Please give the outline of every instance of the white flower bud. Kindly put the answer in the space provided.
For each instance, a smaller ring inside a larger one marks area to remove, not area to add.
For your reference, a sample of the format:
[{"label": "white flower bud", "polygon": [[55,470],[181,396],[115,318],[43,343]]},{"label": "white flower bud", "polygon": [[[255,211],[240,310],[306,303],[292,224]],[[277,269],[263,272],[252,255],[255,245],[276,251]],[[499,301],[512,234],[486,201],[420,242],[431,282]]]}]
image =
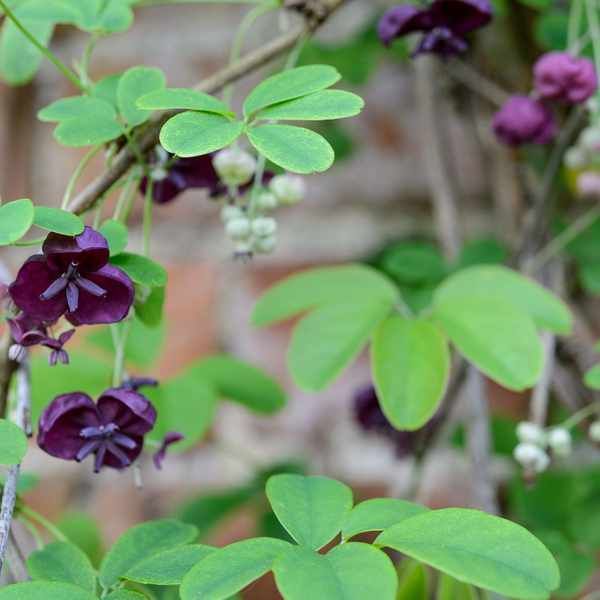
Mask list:
[{"label": "white flower bud", "polygon": [[600,128],[592,126],[584,129],[579,139],[579,143],[584,149],[588,151],[593,152],[600,150]]},{"label": "white flower bud", "polygon": [[276,235],[270,235],[272,236],[258,238],[254,240],[253,249],[257,252],[263,254],[269,254],[273,252],[276,246]]},{"label": "white flower bud", "polygon": [[261,217],[253,220],[252,223],[252,231],[256,236],[261,237],[266,237],[274,235],[277,229],[277,224],[275,219],[267,217]]},{"label": "white flower bud", "polygon": [[9,348],[8,352],[8,356],[10,360],[21,363],[26,356],[26,349],[19,344],[12,344]]},{"label": "white flower bud", "polygon": [[576,186],[578,195],[583,198],[594,199],[600,199],[600,173],[592,171],[582,173],[577,177]]},{"label": "white flower bud", "polygon": [[244,217],[229,220],[225,225],[225,230],[228,237],[235,241],[242,241],[247,240],[251,232],[251,225],[249,220]]},{"label": "white flower bud", "polygon": [[588,159],[587,152],[581,147],[577,146],[573,146],[566,151],[564,158],[564,163],[567,168],[574,169],[581,169],[585,167],[588,163]]},{"label": "white flower bud", "polygon": [[592,423],[589,429],[589,436],[592,442],[600,442],[600,420],[599,420]]},{"label": "white flower bud", "polygon": [[542,427],[532,422],[522,421],[517,426],[516,432],[519,442],[526,444],[533,444],[542,447],[546,445],[547,441],[545,432]]},{"label": "white flower bud", "polygon": [[234,147],[223,150],[216,154],[213,160],[213,165],[223,182],[228,185],[238,186],[248,183],[252,178],[256,169],[256,159],[246,151]]},{"label": "white flower bud", "polygon": [[546,470],[550,463],[550,459],[546,452],[537,445],[528,443],[519,443],[516,447],[513,453],[515,460],[524,468],[532,471],[536,473],[540,473]]},{"label": "white flower bud", "polygon": [[281,204],[293,205],[304,199],[306,191],[306,187],[304,179],[298,176],[286,174],[284,175],[279,175],[273,178],[270,183],[270,189]]},{"label": "white flower bud", "polygon": [[245,215],[244,211],[240,208],[236,206],[230,205],[225,205],[221,210],[221,220],[225,223],[234,219],[243,218]]},{"label": "white flower bud", "polygon": [[572,449],[572,440],[570,432],[566,429],[561,427],[555,427],[548,432],[548,443],[553,453],[557,456],[566,456],[570,454]]},{"label": "white flower bud", "polygon": [[274,209],[278,206],[278,201],[276,196],[272,193],[267,191],[263,191],[256,197],[255,204],[256,208],[260,211],[270,211]]},{"label": "white flower bud", "polygon": [[150,176],[153,181],[161,181],[168,177],[168,172],[165,168],[161,166],[156,166],[158,167],[153,168],[151,172],[150,171]]}]

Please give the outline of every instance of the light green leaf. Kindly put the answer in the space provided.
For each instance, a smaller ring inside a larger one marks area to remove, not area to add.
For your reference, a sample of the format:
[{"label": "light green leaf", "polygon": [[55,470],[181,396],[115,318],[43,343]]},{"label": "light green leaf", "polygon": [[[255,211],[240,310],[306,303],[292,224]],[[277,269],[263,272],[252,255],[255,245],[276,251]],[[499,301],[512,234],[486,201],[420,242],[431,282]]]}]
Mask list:
[{"label": "light green leaf", "polygon": [[495,265],[481,265],[462,270],[448,278],[436,291],[434,302],[438,303],[454,298],[460,298],[471,295],[483,296],[488,295],[497,300],[512,304],[516,308],[530,316],[538,328],[562,334],[568,334],[572,327],[572,316],[566,305],[556,296],[536,282],[506,267]]},{"label": "light green leaf", "polygon": [[130,590],[124,589],[118,589],[106,596],[106,600],[146,600],[149,598],[147,596],[138,592]]},{"label": "light green leaf", "polygon": [[455,579],[444,573],[441,573],[438,582],[438,587],[436,596],[436,600],[479,600],[479,596],[475,589],[468,585]]},{"label": "light green leaf", "polygon": [[114,119],[97,115],[93,117],[83,117],[65,120],[60,123],[54,132],[55,139],[61,144],[70,147],[82,147],[104,143],[108,142],[119,137],[122,133],[121,127]]},{"label": "light green leaf", "polygon": [[377,498],[364,501],[354,506],[343,522],[342,529],[342,535],[345,540],[361,533],[376,531],[381,531],[406,519],[429,510],[427,507],[400,499],[390,498]]},{"label": "light green leaf", "polygon": [[319,549],[332,540],[340,531],[353,503],[352,492],[349,487],[338,481],[324,477],[309,477],[293,474],[278,474],[269,478],[266,487],[266,494],[277,518],[295,541],[302,546],[315,550]]},{"label": "light green leaf", "polygon": [[98,23],[98,29],[102,30],[109,33],[114,33],[126,31],[132,25],[134,18],[133,12],[126,1],[120,0],[108,0],[104,6],[104,10],[100,13]]},{"label": "light green leaf", "polygon": [[157,554],[140,562],[125,575],[125,579],[142,583],[162,586],[169,585],[180,585],[185,575],[202,559],[215,552],[216,548],[204,545],[187,545],[171,549]]},{"label": "light green leaf", "polygon": [[147,522],[136,526],[126,531],[111,548],[105,556],[101,564],[99,576],[101,584],[107,588],[113,586],[122,577],[139,563],[157,553],[190,543],[197,537],[197,531],[195,527],[175,520],[167,519]]},{"label": "light green leaf", "polygon": [[286,399],[285,392],[277,382],[261,370],[247,363],[226,355],[218,355],[203,359],[193,366],[193,372],[211,383],[215,388],[220,396],[238,402],[259,413],[270,414],[278,411],[285,405]]},{"label": "light green leaf", "polygon": [[15,15],[20,19],[44,21],[56,24],[59,23],[73,23],[77,17],[77,12],[70,6],[66,4],[61,0],[30,0],[23,3],[14,10]]},{"label": "light green leaf", "polygon": [[108,219],[102,223],[98,230],[106,239],[109,245],[110,253],[111,257],[122,253],[126,248],[128,241],[128,230],[126,226],[119,221],[112,219]]},{"label": "light green leaf", "polygon": [[35,207],[33,224],[49,231],[69,236],[76,236],[83,232],[84,228],[84,223],[79,217],[68,211],[56,208],[41,206]]},{"label": "light green leaf", "polygon": [[308,129],[289,125],[267,124],[249,128],[247,132],[248,139],[258,152],[277,165],[293,173],[307,174],[326,171],[333,163],[335,156],[333,149],[327,140],[320,135]]},{"label": "light green leaf", "polygon": [[111,258],[111,263],[126,272],[135,283],[145,285],[152,287],[161,287],[166,285],[167,281],[167,273],[163,266],[148,258],[141,255],[125,252],[123,252]]},{"label": "light green leaf", "polygon": [[373,377],[381,407],[387,418],[398,430],[414,430],[423,426],[436,412],[445,392],[450,370],[450,354],[447,341],[441,331],[433,324],[423,320],[410,320],[400,316],[392,316],[382,323],[375,333],[371,350],[371,360]]},{"label": "light green leaf", "polygon": [[325,267],[303,271],[287,277],[270,288],[259,300],[252,313],[252,323],[260,327],[284,320],[311,309],[327,304],[344,302],[349,298],[368,301],[380,300],[391,305],[399,298],[397,290],[390,280],[371,267],[358,264],[350,264],[341,266]]},{"label": "light green leaf", "polygon": [[70,511],[62,515],[56,524],[59,530],[67,537],[68,541],[75,545],[83,551],[90,560],[94,566],[98,565],[103,553],[102,535],[97,522],[87,514],[83,512]]},{"label": "light green leaf", "polygon": [[147,120],[150,115],[146,110],[140,110],[137,106],[138,99],[147,94],[154,91],[165,87],[166,83],[165,77],[161,69],[139,66],[128,69],[120,78],[117,89],[117,98],[119,111],[129,126],[132,127],[139,125]]},{"label": "light green leaf", "polygon": [[[12,85],[22,85],[28,82],[35,76],[44,57],[40,52],[20,31],[10,19],[5,19],[0,36],[0,71],[7,82]],[[22,24],[41,44],[48,45],[54,30],[54,22],[35,19],[23,19]]]},{"label": "light green leaf", "polygon": [[234,543],[211,554],[201,561],[184,577],[180,590],[181,600],[224,600],[241,590],[253,581],[270,571],[276,558],[288,549],[290,545],[282,540],[267,538],[255,538]]},{"label": "light green leaf", "polygon": [[135,304],[134,304],[136,316],[141,322],[151,328],[157,327],[162,323],[166,289],[164,286],[158,287],[152,287],[142,286],[144,292],[142,297],[139,288],[136,292]]},{"label": "light green leaf", "polygon": [[187,157],[203,155],[228,146],[240,136],[244,127],[243,122],[233,122],[221,115],[187,111],[179,114],[168,120],[162,128],[160,134],[161,145],[168,151],[180,157]]},{"label": "light green leaf", "polygon": [[330,120],[350,117],[359,114],[364,106],[364,101],[357,95],[349,92],[338,90],[325,90],[302,97],[270,106],[258,112],[256,116],[257,119],[290,120]]},{"label": "light green leaf", "polygon": [[600,364],[594,366],[585,373],[584,380],[585,385],[590,388],[596,390],[600,389]]},{"label": "light green leaf", "polygon": [[0,600],[97,600],[97,596],[83,589],[73,585],[64,583],[35,581],[15,584],[0,588]]},{"label": "light green leaf", "polygon": [[318,308],[303,318],[295,327],[288,350],[287,359],[288,367],[296,384],[303,389],[314,391],[322,390],[342,372],[360,353],[368,342],[374,330],[388,315],[391,309],[391,303],[377,300],[375,301],[350,301],[338,304],[329,304]]},{"label": "light green leaf", "polygon": [[559,572],[556,562],[545,546],[523,527],[507,520],[470,509],[452,508],[432,511],[418,515],[388,529],[378,536],[374,544],[391,548],[434,567],[462,581],[514,598],[537,600],[548,598],[551,591],[559,586]]},{"label": "light green leaf", "polygon": [[21,239],[29,229],[33,223],[34,215],[34,207],[30,199],[20,199],[0,205],[0,246],[9,245]]},{"label": "light green leaf", "polygon": [[398,592],[395,600],[429,600],[429,584],[427,571],[424,565],[414,561],[404,560],[401,564],[398,576]]},{"label": "light green leaf", "polygon": [[71,119],[88,118],[92,119],[101,117],[104,120],[114,120],[116,116],[116,112],[113,106],[103,99],[86,96],[73,96],[60,99],[50,104],[39,111],[37,116],[39,120],[47,122],[61,122]]},{"label": "light green leaf", "polygon": [[20,463],[27,450],[27,439],[22,429],[10,421],[4,419],[0,419],[0,465],[14,465]]},{"label": "light green leaf", "polygon": [[143,110],[187,110],[209,112],[230,116],[234,116],[231,110],[225,103],[211,95],[191,89],[185,88],[167,88],[154,91],[139,98],[137,102],[137,107]]},{"label": "light green leaf", "polygon": [[109,103],[116,110],[118,107],[118,101],[117,94],[119,82],[123,74],[124,73],[115,73],[105,77],[96,82],[92,88],[91,93],[93,97]]},{"label": "light green leaf", "polygon": [[338,82],[341,76],[333,67],[326,65],[310,65],[287,70],[272,76],[264,80],[253,89],[247,97],[244,103],[244,115],[249,116],[261,109],[277,103],[302,97],[327,88]]},{"label": "light green leaf", "polygon": [[384,553],[370,545],[359,543],[348,543],[335,548],[324,556],[301,547],[293,547],[275,561],[274,572],[277,586],[283,597],[287,600],[325,599],[330,600],[364,600],[370,598],[374,600],[395,600],[397,587],[397,579],[395,570],[391,561]]},{"label": "light green leaf", "polygon": [[442,326],[448,336],[462,354],[483,372],[502,385],[512,390],[519,391],[532,387],[538,379],[543,369],[544,352],[532,319],[506,302],[486,296],[464,296],[439,300],[434,309],[434,317]]},{"label": "light green leaf", "polygon": [[96,575],[88,557],[75,545],[65,542],[54,542],[30,554],[27,560],[27,570],[32,579],[69,583],[92,592],[96,592]]}]

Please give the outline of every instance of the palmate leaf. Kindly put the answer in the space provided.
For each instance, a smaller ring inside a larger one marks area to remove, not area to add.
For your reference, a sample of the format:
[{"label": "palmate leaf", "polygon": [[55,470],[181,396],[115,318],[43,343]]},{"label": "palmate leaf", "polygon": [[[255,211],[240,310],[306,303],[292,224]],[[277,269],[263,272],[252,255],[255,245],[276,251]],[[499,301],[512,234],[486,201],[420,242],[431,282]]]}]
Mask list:
[{"label": "palmate leaf", "polygon": [[0,589],[0,600],[97,600],[97,595],[72,584],[43,581],[35,581],[15,584],[7,586]]},{"label": "palmate leaf", "polygon": [[97,116],[92,119],[85,117],[67,120],[60,123],[54,132],[54,137],[60,144],[71,147],[82,147],[104,143],[108,142],[118,137],[122,134],[122,130],[119,124],[113,119],[104,118]]},{"label": "palmate leaf", "polygon": [[137,126],[146,121],[150,116],[149,112],[138,108],[137,103],[138,99],[149,93],[159,90],[165,87],[166,81],[164,74],[160,69],[140,66],[129,68],[120,78],[117,89],[117,100],[119,111],[125,120],[129,127]]},{"label": "palmate leaf", "polygon": [[41,121],[54,122],[60,122],[72,119],[83,118],[93,119],[95,117],[102,117],[108,119],[116,119],[116,110],[110,103],[100,98],[95,98],[87,96],[73,96],[71,97],[61,98],[40,110],[37,116]]},{"label": "palmate leaf", "polygon": [[82,220],[71,212],[56,208],[41,206],[35,207],[33,225],[49,231],[69,236],[76,236],[83,232],[84,224]]},{"label": "palmate leaf", "polygon": [[141,97],[137,101],[137,107],[144,110],[187,110],[207,112],[221,114],[227,116],[234,116],[229,107],[223,102],[211,95],[191,89],[185,88],[164,88],[166,89],[157,90]]},{"label": "palmate leaf", "polygon": [[27,450],[27,440],[22,429],[10,421],[4,419],[0,419],[0,465],[13,465],[17,464],[21,461]]},{"label": "palmate leaf", "polygon": [[34,215],[34,207],[30,199],[20,199],[0,205],[0,246],[9,245],[21,239],[29,229],[33,223]]}]

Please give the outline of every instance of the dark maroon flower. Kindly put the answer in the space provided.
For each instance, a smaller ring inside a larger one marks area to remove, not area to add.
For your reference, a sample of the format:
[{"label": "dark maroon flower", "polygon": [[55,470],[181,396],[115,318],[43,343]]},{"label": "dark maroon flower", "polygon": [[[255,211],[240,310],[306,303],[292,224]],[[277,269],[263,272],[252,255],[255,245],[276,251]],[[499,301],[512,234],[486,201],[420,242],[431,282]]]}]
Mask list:
[{"label": "dark maroon flower", "polygon": [[86,393],[76,392],[59,396],[46,408],[40,418],[39,425],[38,444],[42,450],[53,456],[66,460],[82,461],[91,454],[95,454],[94,471],[98,472],[104,466],[121,470],[133,463],[142,451],[144,437],[154,426],[157,415],[154,407],[144,396],[134,391],[115,388],[105,391],[99,398],[96,405]]},{"label": "dark maroon flower", "polygon": [[184,439],[183,434],[173,431],[166,434],[163,439],[160,447],[153,455],[153,461],[156,468],[160,470],[162,468],[162,464],[166,456],[167,451],[169,446],[180,441]]},{"label": "dark maroon flower", "polygon": [[493,128],[496,135],[501,141],[510,146],[517,146],[530,143],[545,144],[551,141],[556,133],[556,125],[552,111],[543,103],[527,96],[515,95],[510,97],[496,114],[493,120]]},{"label": "dark maroon flower", "polygon": [[590,59],[583,57],[576,57],[566,52],[556,52],[545,53],[534,65],[534,81],[535,89],[541,98],[562,101],[571,104],[576,104],[584,102],[594,94],[598,86],[597,74],[593,63]]},{"label": "dark maroon flower", "polygon": [[8,289],[14,303],[26,314],[42,321],[55,321],[64,314],[73,325],[114,323],[122,320],[128,313],[134,298],[134,286],[129,277],[120,269],[108,263],[109,253],[107,241],[102,235],[90,227],[86,227],[83,233],[75,237],[50,233],[43,244],[43,254],[30,257],[20,269],[16,279]]},{"label": "dark maroon flower", "polygon": [[468,46],[465,37],[469,32],[482,27],[489,23],[492,17],[492,8],[489,0],[436,0],[427,8],[409,5],[399,5],[388,10],[381,19],[378,26],[378,34],[382,42],[386,45],[390,45],[393,40],[411,33],[420,32],[424,33],[414,53],[434,53],[446,56],[464,52]]},{"label": "dark maroon flower", "polygon": [[71,338],[75,332],[75,329],[71,329],[60,334],[58,338],[54,338],[48,337],[40,343],[51,350],[48,360],[50,365],[53,366],[59,362],[63,364],[69,364],[69,355],[63,347]]}]

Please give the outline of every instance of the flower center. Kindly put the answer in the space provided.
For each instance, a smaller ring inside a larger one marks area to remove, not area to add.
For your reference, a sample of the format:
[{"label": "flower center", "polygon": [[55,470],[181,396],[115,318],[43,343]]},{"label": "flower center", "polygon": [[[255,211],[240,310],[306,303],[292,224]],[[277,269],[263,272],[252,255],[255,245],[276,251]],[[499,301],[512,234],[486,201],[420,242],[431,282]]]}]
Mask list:
[{"label": "flower center", "polygon": [[132,462],[122,448],[133,450],[138,445],[133,439],[119,431],[119,427],[114,423],[110,423],[105,425],[86,427],[80,430],[79,436],[86,441],[77,454],[76,459],[79,463],[91,454],[95,452],[94,472],[99,472],[104,463],[104,460],[107,452],[113,455],[121,464],[121,468],[129,466]]},{"label": "flower center", "polygon": [[99,297],[106,295],[107,291],[92,281],[82,276],[78,270],[78,263],[72,262],[64,273],[50,284],[46,290],[40,296],[40,300],[49,300],[54,298],[63,292],[65,292],[69,312],[75,312],[79,305],[79,293],[80,289],[85,291],[94,296]]}]

